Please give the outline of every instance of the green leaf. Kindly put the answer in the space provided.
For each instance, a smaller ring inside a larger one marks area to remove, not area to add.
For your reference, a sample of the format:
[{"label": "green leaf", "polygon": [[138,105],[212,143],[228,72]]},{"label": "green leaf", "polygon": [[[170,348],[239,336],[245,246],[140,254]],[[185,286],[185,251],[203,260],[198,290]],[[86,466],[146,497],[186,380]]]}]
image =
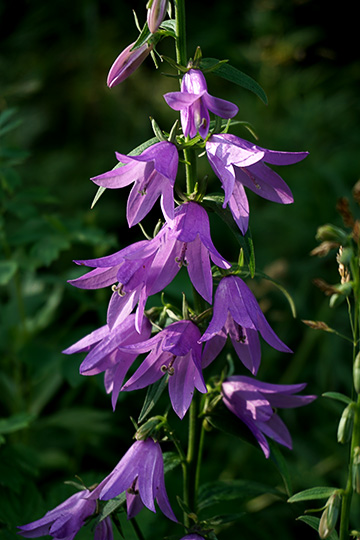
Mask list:
[{"label": "green leaf", "polygon": [[234,235],[244,252],[245,259],[247,263],[251,277],[255,277],[255,254],[253,242],[250,230],[250,227],[247,231],[245,235],[242,235],[232,216],[231,212],[228,207],[222,209],[222,205],[224,200],[224,196],[220,194],[211,194],[204,197],[204,205],[217,214],[228,226]]},{"label": "green leaf", "polygon": [[35,417],[33,414],[25,413],[19,413],[4,419],[0,419],[0,433],[5,434],[12,433],[25,428],[33,421]]},{"label": "green leaf", "polygon": [[296,309],[295,304],[291,296],[285,288],[276,280],[272,278],[263,272],[261,271],[256,271],[254,276],[260,277],[264,279],[266,279],[272,282],[283,294],[286,298],[290,306],[291,311],[294,318],[296,318]]},{"label": "green leaf", "polygon": [[122,493],[116,497],[106,502],[102,508],[100,509],[98,517],[96,521],[96,523],[101,521],[103,520],[115,511],[119,509],[121,506],[125,504],[126,500],[126,492]]},{"label": "green leaf", "polygon": [[316,487],[308,489],[297,493],[288,499],[288,502],[292,503],[301,501],[310,500],[329,498],[334,492],[338,490],[338,488],[330,487]]},{"label": "green leaf", "polygon": [[[298,520],[304,522],[315,530],[318,531],[320,519],[314,516],[307,516],[303,515],[305,516],[300,516],[296,519]],[[338,535],[336,530],[334,530],[327,538],[330,540],[338,540]]]},{"label": "green leaf", "polygon": [[[159,142],[157,137],[153,137],[132,150],[132,151],[127,154],[127,155],[132,156],[140,155],[144,150],[158,142]],[[107,188],[100,186],[97,191],[91,205],[91,209],[93,208],[101,196]],[[114,170],[124,165],[120,162],[115,165],[112,170]]]},{"label": "green leaf", "polygon": [[166,474],[178,466],[181,462],[181,460],[178,454],[174,452],[165,452],[164,454],[163,452],[164,468],[164,473]]},{"label": "green leaf", "polygon": [[219,481],[209,482],[200,486],[199,493],[199,498],[198,509],[201,510],[222,502],[237,499],[243,500],[245,501],[265,493],[270,493],[279,496],[279,498],[284,498],[284,494],[278,490],[270,486],[256,482],[245,480],[231,480],[227,481]]},{"label": "green leaf", "polygon": [[214,74],[215,74],[248,90],[255,94],[266,104],[268,103],[267,96],[262,88],[254,79],[229,64],[214,58],[203,58],[200,63],[200,67],[205,70],[212,70]]},{"label": "green leaf", "polygon": [[10,280],[12,279],[16,272],[18,267],[16,261],[8,260],[10,261],[0,261],[0,285],[7,285]]},{"label": "green leaf", "polygon": [[292,486],[291,477],[288,470],[287,463],[282,454],[277,444],[276,444],[271,440],[267,440],[271,451],[270,455],[270,459],[275,465],[283,480],[285,489],[288,496],[292,493]]},{"label": "green leaf", "polygon": [[14,129],[19,126],[22,122],[22,120],[18,119],[13,119],[13,117],[17,112],[18,111],[14,108],[9,108],[1,112],[0,117],[0,137],[4,135],[8,132]]},{"label": "green leaf", "polygon": [[349,397],[341,393],[337,392],[326,392],[322,394],[323,397],[332,398],[330,399],[336,400],[342,402],[346,404],[350,404],[352,401]]},{"label": "green leaf", "polygon": [[150,386],[149,387],[138,419],[138,423],[141,423],[148,415],[153,408],[160,397],[165,388],[167,384],[168,377],[164,376],[155,383]]},{"label": "green leaf", "polygon": [[148,27],[147,23],[146,22],[144,26],[141,31],[141,32],[138,37],[131,50],[132,51],[136,50],[137,49],[147,42],[147,41],[152,35]]},{"label": "green leaf", "polygon": [[162,29],[166,31],[166,35],[169,36],[174,37],[172,38],[176,39],[176,20],[174,19],[168,19],[170,20],[163,21],[161,25],[160,24],[160,29]]}]

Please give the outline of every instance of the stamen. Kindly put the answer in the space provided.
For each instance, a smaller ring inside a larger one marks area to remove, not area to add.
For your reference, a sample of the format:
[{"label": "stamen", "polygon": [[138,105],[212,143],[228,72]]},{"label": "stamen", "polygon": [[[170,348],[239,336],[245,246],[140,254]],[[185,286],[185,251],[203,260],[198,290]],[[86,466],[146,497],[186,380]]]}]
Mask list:
[{"label": "stamen", "polygon": [[119,296],[123,297],[124,296],[126,295],[126,292],[123,291],[123,284],[118,283],[120,284],[116,285],[113,285],[111,288],[113,292],[118,292]]},{"label": "stamen", "polygon": [[257,189],[261,189],[261,187],[258,183],[255,178],[247,168],[240,167],[240,168],[250,179],[254,184]]},{"label": "stamen", "polygon": [[180,269],[183,266],[187,267],[188,263],[185,259],[186,249],[187,251],[187,244],[184,242],[182,245],[181,251],[179,256],[175,258],[175,261],[179,266]]}]

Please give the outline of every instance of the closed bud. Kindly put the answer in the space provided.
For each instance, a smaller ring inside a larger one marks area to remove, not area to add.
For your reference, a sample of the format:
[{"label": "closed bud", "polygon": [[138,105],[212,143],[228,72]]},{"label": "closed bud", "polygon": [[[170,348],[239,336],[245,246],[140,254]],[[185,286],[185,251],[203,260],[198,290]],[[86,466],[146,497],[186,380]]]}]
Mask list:
[{"label": "closed bud", "polygon": [[158,429],[163,422],[163,418],[161,416],[157,416],[151,418],[147,421],[141,426],[140,426],[136,432],[135,437],[136,440],[145,440],[153,435]]},{"label": "closed bud", "polygon": [[331,535],[335,528],[339,513],[341,502],[341,495],[339,491],[335,491],[328,500],[320,520],[318,533],[321,539],[327,539]]},{"label": "closed bud", "polygon": [[338,442],[343,444],[348,442],[351,438],[354,420],[355,407],[355,403],[352,402],[345,408],[340,419],[338,427],[337,438]]},{"label": "closed bud", "polygon": [[353,367],[353,377],[354,385],[355,389],[358,394],[360,393],[360,351],[356,356]]},{"label": "closed bud", "polygon": [[321,241],[332,241],[337,242],[341,245],[347,243],[348,236],[346,232],[339,228],[331,224],[325,224],[327,225],[320,226],[317,231],[316,236],[316,240]]},{"label": "closed bud", "polygon": [[360,494],[360,447],[358,446],[354,448],[353,462],[352,467],[352,480],[353,490],[358,494]]}]

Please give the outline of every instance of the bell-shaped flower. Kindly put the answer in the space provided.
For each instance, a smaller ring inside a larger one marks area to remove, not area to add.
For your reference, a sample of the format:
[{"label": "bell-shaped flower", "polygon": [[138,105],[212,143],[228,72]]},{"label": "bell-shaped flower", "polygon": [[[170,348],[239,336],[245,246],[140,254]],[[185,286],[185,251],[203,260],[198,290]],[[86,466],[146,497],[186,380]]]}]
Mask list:
[{"label": "bell-shaped flower", "polygon": [[167,222],[152,240],[138,242],[112,255],[98,259],[74,261],[78,264],[95,268],[91,272],[69,282],[74,286],[82,288],[98,288],[114,284],[117,280],[120,285],[116,289],[109,304],[108,317],[108,323],[111,327],[122,322],[138,302],[136,314],[136,328],[140,331],[145,305],[148,297],[161,291],[172,281],[182,266],[186,267],[190,278],[196,290],[210,304],[212,300],[212,277],[210,259],[218,266],[227,270],[231,265],[218,253],[211,239],[209,220],[205,209],[197,203],[190,201],[176,208],[171,228]]},{"label": "bell-shaped flower", "polygon": [[205,540],[203,536],[202,536],[197,533],[193,533],[186,535],[187,536],[181,538],[180,540]]},{"label": "bell-shaped flower", "polygon": [[175,110],[180,111],[181,123],[184,136],[194,138],[198,132],[203,139],[207,137],[209,130],[210,121],[209,110],[216,115],[225,118],[232,118],[238,113],[238,107],[234,104],[228,101],[212,96],[208,93],[205,77],[201,71],[197,69],[190,69],[183,77],[181,85],[181,91],[171,92],[164,95],[164,99],[171,108]]},{"label": "bell-shaped flower", "polygon": [[224,208],[228,205],[236,222],[243,234],[247,232],[249,216],[249,207],[245,187],[250,189],[264,198],[282,204],[288,204],[293,202],[293,196],[288,186],[278,174],[264,164],[287,165],[296,163],[302,160],[307,156],[309,152],[279,152],[265,149],[231,134],[217,134],[211,136],[206,143],[206,151],[211,166],[221,182],[225,194],[223,206]]},{"label": "bell-shaped flower", "polygon": [[112,406],[115,411],[117,399],[126,374],[128,370],[135,360],[139,353],[135,351],[120,349],[123,347],[149,339],[151,332],[151,322],[145,317],[142,325],[140,334],[135,328],[135,314],[130,315],[121,323],[112,328],[106,325],[94,331],[63,351],[64,354],[71,354],[79,352],[89,352],[80,366],[80,373],[87,376],[94,375],[104,372],[104,383],[107,394],[112,393]]},{"label": "bell-shaped flower", "polygon": [[127,391],[140,389],[154,383],[167,373],[169,377],[169,393],[172,406],[177,415],[182,419],[190,406],[195,388],[202,393],[207,392],[201,369],[201,351],[202,347],[198,342],[201,335],[197,326],[190,321],[185,320],[173,323],[145,342],[129,346],[130,349],[139,353],[150,352],[137,370],[121,389]]},{"label": "bell-shaped flower", "polygon": [[142,63],[151,51],[153,49],[153,45],[145,43],[135,49],[133,49],[135,42],[124,49],[116,59],[110,69],[107,78],[107,84],[110,89],[122,82],[132,74]]},{"label": "bell-shaped flower", "polygon": [[233,345],[241,361],[255,375],[260,364],[261,354],[258,331],[268,344],[277,350],[284,352],[292,352],[278,337],[268,323],[253,294],[240,277],[231,275],[222,278],[216,290],[213,309],[213,316],[206,330],[199,342],[208,342],[203,354],[203,367],[207,366],[219,353],[225,345],[226,335],[230,336]]},{"label": "bell-shaped flower", "polygon": [[292,395],[305,389],[306,384],[280,385],[265,383],[249,377],[241,376],[231,376],[222,383],[222,399],[227,408],[246,424],[252,432],[265,455],[267,459],[271,453],[266,436],[286,447],[292,449],[292,441],[288,429],[275,411],[279,408],[293,408],[305,405],[317,398],[313,395]]},{"label": "bell-shaped flower", "polygon": [[154,501],[156,500],[163,514],[171,520],[177,522],[176,517],[173,512],[170,505],[165,486],[163,457],[159,443],[155,442],[150,438],[144,440],[136,441],[128,450],[114,469],[92,492],[92,498],[103,500],[108,500],[116,497],[126,491],[127,507],[128,520],[132,518],[145,506],[153,512],[156,512]]},{"label": "bell-shaped flower", "polygon": [[[58,506],[48,512],[40,519],[28,524],[19,527],[19,533],[26,538],[33,538],[48,535],[52,536],[54,540],[72,540],[76,535],[85,523],[86,519],[95,513],[96,509],[96,500],[90,499],[91,494],[89,490],[83,490],[73,495]],[[113,533],[110,518],[108,517],[96,526],[94,533],[95,540],[113,540]]]},{"label": "bell-shaped flower", "polygon": [[94,183],[100,186],[113,189],[124,187],[134,183],[127,202],[127,220],[130,227],[140,222],[153,207],[157,199],[161,196],[160,202],[163,214],[167,222],[171,224],[174,217],[174,187],[178,166],[178,152],[175,145],[167,141],[161,141],[147,148],[139,156],[130,156],[116,153],[116,157],[122,165],[91,179]]},{"label": "bell-shaped flower", "polygon": [[149,0],[147,7],[148,10],[147,15],[147,22],[149,29],[151,33],[155,33],[163,21],[165,17],[168,6],[168,0]]}]

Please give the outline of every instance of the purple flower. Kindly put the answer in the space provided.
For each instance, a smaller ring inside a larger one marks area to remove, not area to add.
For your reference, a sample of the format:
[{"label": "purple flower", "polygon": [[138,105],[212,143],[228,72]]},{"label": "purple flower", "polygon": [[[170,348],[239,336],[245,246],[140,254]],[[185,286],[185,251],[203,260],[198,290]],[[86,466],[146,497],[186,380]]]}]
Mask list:
[{"label": "purple flower", "polygon": [[182,129],[184,136],[192,138],[199,132],[200,136],[205,139],[208,134],[210,121],[209,110],[219,117],[226,118],[232,118],[238,113],[238,107],[234,104],[225,100],[211,96],[208,92],[205,77],[201,71],[196,69],[191,69],[183,76],[180,92],[171,92],[164,95],[164,99],[171,108],[180,112]]},{"label": "purple flower", "polygon": [[210,304],[212,300],[212,277],[210,259],[219,267],[227,269],[231,266],[217,251],[211,239],[209,220],[205,209],[195,202],[187,202],[176,208],[172,228],[166,223],[157,235],[151,240],[138,242],[112,255],[98,259],[74,261],[78,264],[96,268],[87,274],[69,282],[74,286],[91,289],[112,285],[117,281],[119,282],[118,292],[114,292],[108,309],[108,325],[118,324],[130,313],[138,302],[138,307],[136,313],[136,328],[140,331],[146,301],[148,297],[161,291],[172,281],[182,266],[186,267],[190,278],[196,290]]},{"label": "purple flower", "polygon": [[93,178],[92,181],[97,185],[113,189],[124,187],[130,184],[134,183],[127,202],[127,220],[130,227],[140,222],[152,208],[160,195],[161,197],[161,208],[166,221],[171,224],[174,217],[174,187],[178,166],[178,152],[175,145],[166,141],[161,141],[147,148],[138,156],[128,156],[116,152],[116,157],[123,165]]},{"label": "purple flower", "polygon": [[206,393],[207,389],[203,378],[201,366],[201,346],[198,342],[201,334],[196,325],[190,321],[185,320],[173,323],[145,342],[129,346],[130,350],[135,350],[139,353],[151,351],[132,377],[127,381],[121,390],[128,391],[143,388],[155,382],[162,377],[165,373],[169,373],[169,394],[174,411],[182,420],[189,407],[196,387],[200,392]]},{"label": "purple flower", "polygon": [[129,449],[114,469],[95,489],[92,493],[92,498],[98,498],[101,500],[108,500],[117,496],[126,491],[127,507],[127,514],[129,519],[133,517],[145,506],[151,511],[156,512],[154,501],[155,498],[163,514],[171,520],[178,522],[171,508],[166,491],[164,479],[164,469],[162,453],[159,443],[155,442],[150,438],[144,440],[136,441]]},{"label": "purple flower", "polygon": [[135,42],[124,49],[114,62],[109,71],[107,79],[107,84],[110,89],[122,82],[134,72],[141,64],[152,50],[153,46],[145,43],[138,48],[133,50]]},{"label": "purple flower", "polygon": [[187,535],[182,537],[180,540],[204,540],[204,537],[199,534],[195,533],[190,533],[192,534],[187,534]]},{"label": "purple flower", "polygon": [[206,143],[207,155],[212,168],[220,180],[225,193],[223,208],[228,204],[234,219],[244,235],[248,229],[249,209],[248,202],[244,187],[247,187],[262,197],[283,204],[293,203],[293,197],[289,188],[279,175],[264,164],[287,165],[296,163],[302,160],[307,156],[309,152],[280,152],[264,149],[245,140],[230,134],[212,135]]},{"label": "purple flower", "polygon": [[168,0],[150,0],[148,3],[147,21],[149,29],[151,33],[155,33],[158,29],[165,17],[168,5]]},{"label": "purple flower", "polygon": [[80,373],[83,375],[94,375],[105,371],[104,378],[104,383],[107,394],[112,393],[112,406],[115,411],[117,399],[125,376],[128,370],[137,357],[139,353],[135,351],[125,351],[120,348],[149,339],[151,332],[151,322],[145,317],[139,334],[135,328],[135,315],[129,315],[124,321],[113,328],[106,325],[94,331],[63,351],[64,354],[71,354],[79,352],[90,351],[80,365]]},{"label": "purple flower", "polygon": [[[54,509],[46,513],[44,517],[31,523],[19,527],[21,535],[27,538],[32,538],[47,535],[51,535],[54,540],[72,540],[84,524],[86,519],[96,512],[96,500],[90,500],[91,493],[86,489],[75,494]],[[95,528],[95,540],[112,540],[113,536],[110,518],[107,518]]]},{"label": "purple flower", "polygon": [[201,338],[199,342],[208,342],[203,355],[203,367],[207,366],[219,353],[225,345],[227,333],[230,337],[233,345],[241,361],[252,373],[256,375],[260,362],[261,355],[258,331],[266,342],[275,349],[284,352],[292,351],[282,342],[271,328],[260,308],[253,294],[240,277],[231,275],[223,278],[218,285],[215,295],[212,318],[207,329]]},{"label": "purple flower", "polygon": [[274,408],[293,408],[305,405],[313,401],[317,397],[312,395],[302,396],[295,396],[294,393],[299,392],[305,388],[306,384],[286,385],[277,385],[265,383],[249,377],[241,376],[233,376],[224,381],[222,387],[223,401],[227,408],[243,421],[253,433],[267,459],[270,454],[270,448],[265,436],[269,437],[284,446],[292,449],[292,443],[290,434],[287,428],[279,416],[275,413]]}]

